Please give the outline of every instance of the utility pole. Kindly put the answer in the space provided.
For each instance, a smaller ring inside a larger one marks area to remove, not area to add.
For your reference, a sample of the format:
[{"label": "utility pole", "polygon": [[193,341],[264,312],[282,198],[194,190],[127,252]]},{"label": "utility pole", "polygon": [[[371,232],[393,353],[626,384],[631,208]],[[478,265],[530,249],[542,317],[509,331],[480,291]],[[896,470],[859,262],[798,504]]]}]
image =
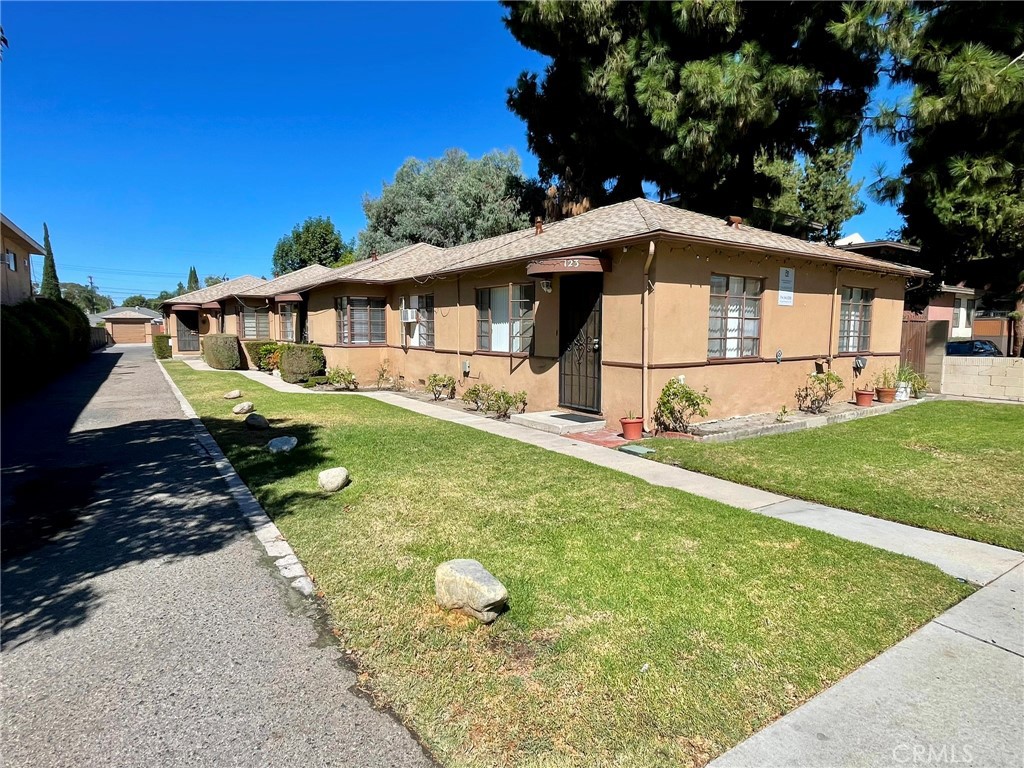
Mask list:
[{"label": "utility pole", "polygon": [[88,276],[89,284],[89,299],[90,309],[92,313],[96,313],[96,306],[95,302],[96,290],[93,280],[93,276]]}]

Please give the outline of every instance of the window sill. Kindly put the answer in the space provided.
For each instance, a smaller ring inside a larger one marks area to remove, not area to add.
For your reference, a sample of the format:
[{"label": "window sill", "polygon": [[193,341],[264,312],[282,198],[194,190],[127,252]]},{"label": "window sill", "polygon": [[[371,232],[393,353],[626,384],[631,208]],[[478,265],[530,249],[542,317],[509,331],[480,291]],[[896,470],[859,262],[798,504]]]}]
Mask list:
[{"label": "window sill", "polygon": [[[744,357],[735,357],[707,358],[707,364],[712,365],[758,362],[766,362],[765,358],[758,356],[746,356]],[[770,362],[775,362],[774,357]]]},{"label": "window sill", "polygon": [[506,352],[482,350],[476,350],[471,354],[478,355],[496,357],[508,358],[525,359],[530,357],[530,353],[520,352]]}]

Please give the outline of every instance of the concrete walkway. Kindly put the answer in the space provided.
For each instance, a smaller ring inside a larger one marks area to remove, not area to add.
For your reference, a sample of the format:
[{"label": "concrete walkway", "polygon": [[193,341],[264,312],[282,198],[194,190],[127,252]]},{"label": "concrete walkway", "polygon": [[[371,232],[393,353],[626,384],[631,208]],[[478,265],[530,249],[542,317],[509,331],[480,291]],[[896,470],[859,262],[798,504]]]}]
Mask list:
[{"label": "concrete walkway", "polygon": [[[929,562],[953,576],[986,586],[840,682],[712,762],[713,768],[831,768],[922,765],[972,765],[990,768],[1019,768],[1024,765],[1024,577],[1024,554],[1014,551],[773,494],[578,441],[387,392],[362,394],[407,410],[489,432],[640,477],[656,485],[674,488]],[[310,393],[260,373],[242,373],[279,391]]]},{"label": "concrete walkway", "polygon": [[95,355],[75,373],[3,413],[2,736],[3,766],[392,766],[433,765],[408,731],[356,692],[356,680],[317,605],[291,588],[263,551],[180,407],[148,347],[116,346]]}]

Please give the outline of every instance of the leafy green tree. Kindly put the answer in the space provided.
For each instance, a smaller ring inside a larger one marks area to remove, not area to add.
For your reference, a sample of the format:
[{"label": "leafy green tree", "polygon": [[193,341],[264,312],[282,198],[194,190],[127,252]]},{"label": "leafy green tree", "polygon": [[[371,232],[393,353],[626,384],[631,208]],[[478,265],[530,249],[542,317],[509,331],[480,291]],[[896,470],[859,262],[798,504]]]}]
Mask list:
[{"label": "leafy green tree", "polygon": [[99,294],[96,288],[76,283],[67,282],[62,285],[63,298],[77,307],[87,314],[104,311],[113,307],[114,303],[110,296]]},{"label": "leafy green tree", "polygon": [[[1002,275],[993,281],[1016,298],[1016,310],[1024,314],[1024,58],[1024,10],[1018,3],[920,3],[917,35],[899,53],[894,75],[896,81],[914,86],[910,100],[881,110],[875,127],[907,146],[907,161],[897,177],[883,178],[872,189],[878,199],[897,203],[905,220],[904,237],[920,245],[923,262],[948,281],[977,278],[986,260],[1002,265]],[[1016,355],[1021,354],[1020,341],[1024,336],[1024,322],[1018,321]]]},{"label": "leafy green tree", "polygon": [[51,246],[47,225],[44,221],[44,258],[42,280],[40,290],[40,295],[46,298],[53,299],[60,299],[62,296],[60,283],[57,275],[54,258]]},{"label": "leafy green tree", "polygon": [[148,307],[149,301],[145,296],[138,294],[125,298],[121,306],[130,307]]},{"label": "leafy green tree", "polygon": [[333,267],[352,261],[353,243],[344,241],[329,217],[309,217],[301,224],[294,227],[291,233],[280,239],[275,248],[272,260],[274,277],[314,264]]},{"label": "leafy green tree", "polygon": [[219,276],[215,275],[211,275],[204,278],[204,287],[211,287],[220,283],[227,281],[228,279],[227,275]]},{"label": "leafy green tree", "polygon": [[461,149],[448,149],[442,157],[422,161],[411,157],[400,167],[391,183],[385,183],[379,198],[364,197],[363,206],[368,226],[359,235],[358,258],[366,258],[373,252],[384,253],[418,242],[447,247],[506,233],[529,226],[531,209],[539,209],[537,191],[522,175],[520,159],[514,151],[505,152],[493,151],[473,160]]},{"label": "leafy green tree", "polygon": [[551,58],[543,77],[525,71],[509,94],[509,108],[526,122],[529,147],[538,157],[541,180],[556,179],[567,196],[599,203],[642,196],[644,182],[653,183],[663,196],[678,195],[684,206],[717,214],[748,215],[756,198],[772,198],[772,180],[757,169],[756,160],[761,153],[786,161],[856,139],[870,92],[876,83],[890,35],[903,28],[899,3],[844,4],[827,2],[710,2],[686,0],[670,3],[565,3],[504,1],[507,27],[520,43]]},{"label": "leafy green tree", "polygon": [[188,292],[196,291],[200,289],[200,285],[197,272],[194,266],[192,266],[188,274],[186,290]]},{"label": "leafy green tree", "polygon": [[[163,302],[176,296],[181,295],[182,291],[173,292],[164,290],[158,296],[152,299],[148,300],[147,305],[150,309],[157,311],[161,311]],[[183,288],[183,286],[179,283],[177,288]]]}]

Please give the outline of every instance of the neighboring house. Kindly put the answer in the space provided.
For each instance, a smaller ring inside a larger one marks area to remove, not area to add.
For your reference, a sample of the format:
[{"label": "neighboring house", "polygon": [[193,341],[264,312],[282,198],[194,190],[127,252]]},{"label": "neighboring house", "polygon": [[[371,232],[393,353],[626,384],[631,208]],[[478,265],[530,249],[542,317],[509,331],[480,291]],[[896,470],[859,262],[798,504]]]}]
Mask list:
[{"label": "neighboring house", "polygon": [[142,307],[130,307],[120,306],[99,314],[113,343],[151,343],[154,332],[159,333],[158,325],[162,323],[162,317],[161,313]]},{"label": "neighboring house", "polygon": [[[669,379],[680,375],[713,398],[709,418],[775,411],[794,402],[794,393],[812,371],[832,369],[840,375],[852,397],[854,359],[868,357],[868,376],[899,361],[905,280],[927,277],[929,272],[638,199],[597,209],[569,219],[447,249],[418,244],[334,270],[306,268],[266,283],[222,292],[217,300],[191,294],[168,301],[169,318],[186,302],[218,301],[226,317],[239,312],[243,321],[222,327],[244,338],[306,338],[324,348],[329,366],[350,367],[361,381],[373,381],[382,361],[411,384],[422,384],[431,373],[453,374],[463,388],[479,382],[526,392],[531,410],[562,408],[602,414],[611,421],[632,412],[650,419],[660,390]],[[282,304],[291,304],[292,325],[283,320]]]},{"label": "neighboring house", "polygon": [[106,325],[106,321],[104,319],[101,314],[91,313],[87,313],[86,315],[88,322],[91,327],[103,327]]},{"label": "neighboring house", "polygon": [[44,251],[42,246],[4,215],[0,213],[0,251],[3,255],[4,262],[0,270],[0,304],[15,304],[32,296],[31,254],[43,255]]},{"label": "neighboring house", "polygon": [[267,282],[262,278],[246,275],[169,299],[162,304],[167,331],[171,338],[172,352],[176,354],[200,354],[200,338],[211,333],[237,333],[236,324],[226,322],[226,306],[234,310],[237,304],[236,293]]}]

